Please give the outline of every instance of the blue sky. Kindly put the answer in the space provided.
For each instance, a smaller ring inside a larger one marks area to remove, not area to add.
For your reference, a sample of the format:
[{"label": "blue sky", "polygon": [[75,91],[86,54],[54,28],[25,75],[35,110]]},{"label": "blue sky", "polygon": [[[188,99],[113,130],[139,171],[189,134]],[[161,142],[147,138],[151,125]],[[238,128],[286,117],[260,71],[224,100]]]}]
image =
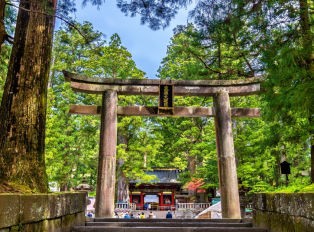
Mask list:
[{"label": "blue sky", "polygon": [[[90,4],[83,8],[82,9],[80,1],[77,2],[77,11],[75,14],[76,20],[79,22],[89,21],[93,24],[94,30],[97,30],[105,34],[107,42],[109,42],[111,35],[115,33],[118,33],[121,39],[123,45],[132,55],[137,67],[145,72],[148,78],[156,78],[157,71],[163,58],[166,57],[167,45],[169,45],[170,39],[173,35],[173,28],[177,25],[187,24],[188,11],[192,9],[194,5],[190,5],[187,9],[181,9],[174,19],[171,22],[170,26],[164,30],[152,31],[154,30],[149,29],[147,25],[140,25],[140,18],[138,17],[133,18],[124,16],[124,15],[116,6],[116,1],[110,0],[104,3],[97,11],[97,7]],[[56,30],[60,25],[60,21],[56,21]]]}]

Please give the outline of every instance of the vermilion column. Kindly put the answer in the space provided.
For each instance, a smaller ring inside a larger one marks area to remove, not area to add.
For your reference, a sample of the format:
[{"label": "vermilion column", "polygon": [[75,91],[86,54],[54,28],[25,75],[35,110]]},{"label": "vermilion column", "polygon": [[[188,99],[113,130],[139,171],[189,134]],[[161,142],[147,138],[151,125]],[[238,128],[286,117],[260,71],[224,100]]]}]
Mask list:
[{"label": "vermilion column", "polygon": [[103,93],[102,100],[101,124],[100,133],[99,159],[98,162],[98,172],[96,192],[96,199],[95,218],[109,218],[113,217],[114,209],[115,185],[116,159],[117,131],[117,103],[118,105],[117,93],[113,90],[108,90]]},{"label": "vermilion column", "polygon": [[172,196],[171,205],[174,205],[174,192],[172,192]]},{"label": "vermilion column", "polygon": [[[160,199],[160,206],[163,206],[163,192],[161,192]],[[161,207],[161,209],[162,209],[162,208]]]},{"label": "vermilion column", "polygon": [[141,205],[142,209],[144,205],[144,196],[142,191],[141,193]]},{"label": "vermilion column", "polygon": [[129,194],[129,198],[131,200],[129,200],[131,204],[132,202],[132,194]]},{"label": "vermilion column", "polygon": [[219,175],[219,179],[221,194],[221,198],[222,218],[241,218],[239,199],[238,186],[236,168],[233,137],[231,119],[231,112],[228,92],[221,90],[219,90],[214,97],[216,120],[215,127],[216,125],[216,138],[218,161]]}]

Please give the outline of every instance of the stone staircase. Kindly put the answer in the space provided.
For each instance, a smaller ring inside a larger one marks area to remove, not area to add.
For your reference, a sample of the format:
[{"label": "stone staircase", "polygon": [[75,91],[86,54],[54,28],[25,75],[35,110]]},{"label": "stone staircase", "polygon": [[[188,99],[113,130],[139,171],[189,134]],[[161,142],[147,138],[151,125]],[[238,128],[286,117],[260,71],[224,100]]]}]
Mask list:
[{"label": "stone staircase", "polygon": [[86,226],[81,226],[73,228],[72,232],[267,232],[266,229],[260,228],[253,228],[251,222],[245,222],[240,219],[128,219],[106,218],[97,218],[92,221],[86,222]]}]

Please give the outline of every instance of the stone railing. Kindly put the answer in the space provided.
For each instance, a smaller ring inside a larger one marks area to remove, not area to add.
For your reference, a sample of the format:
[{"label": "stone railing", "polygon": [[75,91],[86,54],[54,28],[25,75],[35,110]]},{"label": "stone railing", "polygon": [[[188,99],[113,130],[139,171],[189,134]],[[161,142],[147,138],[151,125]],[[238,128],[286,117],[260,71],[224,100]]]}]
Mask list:
[{"label": "stone railing", "polygon": [[29,195],[25,194],[0,194],[0,204],[1,208],[0,213],[0,232],[13,232],[21,231],[30,232],[53,231],[71,232],[73,227],[74,226],[85,225],[85,217],[86,195],[85,193],[60,193],[56,194],[33,194]]},{"label": "stone railing", "polygon": [[178,208],[181,209],[205,209],[209,207],[210,207],[211,203],[177,203],[176,206],[177,210]]},{"label": "stone railing", "polygon": [[129,209],[129,203],[115,203],[115,208],[118,209]]},{"label": "stone railing", "polygon": [[268,232],[296,231],[297,232],[307,232],[314,231],[314,193],[262,193],[258,194],[253,194],[253,225],[257,227],[261,227],[266,228]]},{"label": "stone railing", "polygon": [[115,203],[115,209],[127,209],[136,210],[136,204],[134,203]]}]

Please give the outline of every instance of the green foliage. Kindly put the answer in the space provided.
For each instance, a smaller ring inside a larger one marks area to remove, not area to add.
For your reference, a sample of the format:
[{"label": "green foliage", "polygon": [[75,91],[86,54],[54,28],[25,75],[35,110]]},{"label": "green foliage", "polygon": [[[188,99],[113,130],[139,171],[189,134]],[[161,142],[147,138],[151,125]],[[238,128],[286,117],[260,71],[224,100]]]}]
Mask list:
[{"label": "green foliage", "polygon": [[16,232],[23,231],[26,226],[25,225],[23,221],[22,221],[18,224],[20,225],[13,226],[11,229],[12,232]]},{"label": "green foliage", "polygon": [[[248,1],[239,0],[233,1],[198,2],[196,8],[190,13],[195,23],[177,27],[157,75],[160,79],[187,80],[216,79],[241,79],[263,74],[266,79],[259,96],[230,97],[231,107],[246,108],[262,108],[262,118],[233,118],[235,153],[238,163],[237,171],[238,177],[244,185],[252,187],[252,192],[291,191],[310,191],[309,178],[301,175],[301,170],[310,170],[310,148],[313,136],[313,63],[311,56],[312,50],[312,32],[305,24],[304,12],[300,10],[299,1],[261,1],[255,4]],[[95,185],[99,129],[99,118],[92,116],[71,116],[67,114],[69,104],[100,104],[100,98],[92,95],[73,93],[68,84],[63,83],[63,77],[57,72],[64,69],[82,74],[113,78],[145,78],[145,73],[137,68],[130,53],[122,45],[120,37],[116,34],[111,37],[109,46],[105,46],[100,33],[93,31],[91,24],[85,22],[80,28],[94,41],[89,45],[74,31],[60,31],[56,33],[52,71],[50,78],[49,112],[47,120],[47,163],[51,178],[61,184],[68,180],[75,186],[85,174],[90,182]],[[145,117],[118,117],[118,134],[117,157],[119,161],[119,170],[127,180],[137,180],[141,183],[152,181],[155,177],[146,176],[143,170],[153,167],[177,167],[181,169],[180,180],[185,184],[194,179],[203,179],[205,183],[201,188],[215,188],[219,186],[214,124],[213,118],[190,118],[168,117],[149,118]],[[213,103],[210,97],[175,97],[175,106],[212,107]],[[155,97],[133,96],[119,96],[119,105],[129,106],[138,105],[155,106],[159,103]],[[279,165],[284,159],[292,164],[289,187],[285,188],[285,177],[281,175]],[[310,14],[308,26],[311,27],[313,14]]]},{"label": "green foliage", "polygon": [[[291,184],[298,185],[300,181],[306,183],[308,177],[304,177],[300,174],[300,170],[309,170],[310,164],[310,152],[309,145],[312,127],[307,109],[311,108],[313,98],[304,96],[311,94],[311,85],[297,87],[303,80],[310,81],[308,71],[300,72],[311,66],[301,65],[299,61],[304,54],[302,34],[293,31],[296,29],[287,22],[282,31],[276,27],[276,23],[284,15],[288,8],[295,9],[298,13],[292,15],[291,25],[298,20],[299,14],[298,6],[290,3],[292,2],[274,4],[267,2],[261,2],[255,6],[247,2],[237,1],[224,5],[222,0],[212,4],[200,0],[191,15],[196,20],[194,25],[181,26],[176,28],[176,34],[168,47],[168,56],[163,59],[159,72],[159,78],[176,79],[235,79],[253,76],[266,70],[269,76],[273,70],[276,75],[281,75],[275,82],[269,85],[271,78],[266,78],[262,96],[236,97],[230,99],[232,107],[247,108],[263,108],[263,118],[257,119],[238,118],[233,120],[235,150],[238,161],[237,175],[244,184],[252,187],[252,192],[271,191],[286,184],[280,173],[279,165],[284,159],[292,164],[290,179]],[[204,160],[203,164],[198,168],[194,176],[205,179],[209,182],[218,184],[218,178],[213,178],[213,173],[217,173],[213,130],[212,128],[207,145],[212,144],[205,154],[198,148],[192,153],[199,154]],[[293,44],[293,39],[288,37],[291,44],[283,44],[284,35],[286,29],[295,34],[300,40],[300,44]],[[196,106],[212,106],[205,97],[191,105]],[[181,175],[181,181],[188,181],[193,174],[187,172]],[[186,148],[190,138],[181,139],[180,148]],[[304,79],[291,79],[288,75],[299,73]],[[182,137],[186,134],[192,135],[183,128],[180,133],[172,137]],[[189,106],[192,101],[188,97],[184,97],[184,105]],[[261,20],[261,13],[265,16],[268,12],[273,21],[267,21],[267,16]],[[272,9],[278,9],[283,6],[284,12],[272,12]],[[288,53],[282,53],[286,49],[294,53],[293,57]],[[287,86],[284,88],[279,90],[276,86]],[[270,34],[265,34],[265,29],[269,30]],[[166,147],[168,151],[174,147],[175,143],[170,148]],[[266,25],[274,23],[274,27]],[[297,103],[296,110],[292,107]],[[279,69],[279,63],[284,65]],[[295,50],[299,46],[301,51]],[[290,81],[283,82],[285,78]],[[189,125],[187,121],[183,125]],[[271,90],[267,89],[271,85]]]},{"label": "green foliage", "polygon": [[140,70],[136,68],[135,62],[131,59],[132,57],[130,53],[128,52],[126,48],[121,45],[121,40],[118,34],[115,33],[110,39],[109,46],[101,47],[99,51],[101,55],[96,55],[90,58],[86,64],[85,62],[85,67],[91,70],[96,70],[89,73],[89,74],[103,76],[101,77],[116,78],[126,79],[128,78],[141,79],[146,74]]},{"label": "green foliage", "polygon": [[[8,69],[12,46],[6,43],[5,43],[1,45],[0,60],[0,106],[1,108],[2,97],[6,78]],[[4,23],[6,31],[9,35],[13,35],[15,28],[15,21],[17,16],[17,12],[14,8],[6,6],[5,10],[5,14]]]},{"label": "green foliage", "polygon": [[46,157],[47,173],[49,177],[49,182],[57,182],[58,186],[64,191],[81,183],[82,177],[86,175],[89,183],[95,186],[96,184],[99,135],[100,116],[69,115],[69,108],[70,104],[94,104],[99,105],[101,101],[99,96],[76,93],[71,90],[70,83],[65,83],[61,70],[66,70],[83,74],[87,74],[88,70],[85,66],[87,60],[96,55],[100,56],[99,46],[103,46],[105,42],[102,37],[102,33],[93,30],[92,26],[88,21],[78,27],[84,31],[86,36],[93,42],[89,44],[74,30],[68,31],[64,29],[56,30],[53,49],[53,53],[48,94],[48,104],[46,130]]},{"label": "green foliage", "polygon": [[1,49],[0,56],[0,107],[1,105],[2,98],[5,82],[6,78],[8,69],[10,56],[12,48],[12,47],[6,44],[3,44]]},{"label": "green foliage", "polygon": [[[131,58],[131,54],[121,45],[121,41],[117,33],[112,36],[108,46],[104,46],[105,42],[102,38],[102,33],[93,30],[92,25],[88,22],[84,22],[84,24],[79,26],[93,43],[89,44],[74,30],[69,30],[62,29],[56,32],[53,50],[53,54],[48,97],[48,106],[46,130],[46,157],[47,171],[50,182],[56,182],[62,190],[66,190],[81,183],[82,177],[86,176],[89,184],[96,186],[99,140],[100,116],[72,115],[68,114],[70,104],[101,105],[101,96],[77,93],[71,90],[70,83],[64,83],[64,78],[60,71],[64,69],[70,71],[87,75],[98,75],[103,77],[126,78],[144,78],[145,73],[137,68],[134,62]],[[119,119],[118,130],[120,134],[128,138],[127,145],[120,144],[117,149],[118,155],[118,159],[123,158],[125,161],[125,165],[121,167],[127,178],[131,180],[135,180],[139,179],[145,182],[155,179],[143,173],[143,153],[150,154],[158,145],[144,143],[146,134],[142,129],[145,125],[145,118],[135,117],[124,117]],[[132,105],[139,104],[150,101],[150,98],[144,98],[140,96],[119,96],[119,105]]]}]

